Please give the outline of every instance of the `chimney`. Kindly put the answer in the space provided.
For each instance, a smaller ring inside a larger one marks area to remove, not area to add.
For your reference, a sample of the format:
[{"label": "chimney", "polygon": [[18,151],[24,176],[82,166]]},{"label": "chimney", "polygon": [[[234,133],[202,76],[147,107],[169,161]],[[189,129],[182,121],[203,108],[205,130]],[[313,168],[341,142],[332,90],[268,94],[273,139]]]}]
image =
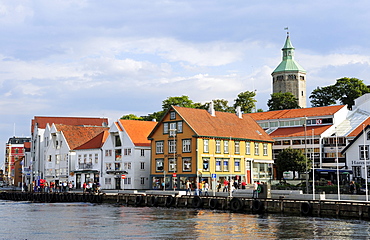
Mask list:
[{"label": "chimney", "polygon": [[211,115],[211,116],[215,117],[215,113],[213,100],[212,102],[210,102],[209,106],[208,111]]},{"label": "chimney", "polygon": [[236,114],[241,120],[242,118],[241,106],[237,106],[236,109]]}]

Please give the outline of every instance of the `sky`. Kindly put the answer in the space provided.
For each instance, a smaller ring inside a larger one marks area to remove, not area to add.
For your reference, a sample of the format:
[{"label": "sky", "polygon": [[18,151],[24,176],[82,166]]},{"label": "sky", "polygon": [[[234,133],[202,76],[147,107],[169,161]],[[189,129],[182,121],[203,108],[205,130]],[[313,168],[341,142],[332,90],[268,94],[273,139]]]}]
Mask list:
[{"label": "sky", "polygon": [[11,136],[30,137],[31,119],[38,116],[107,117],[111,123],[127,113],[142,116],[162,110],[162,101],[169,97],[186,95],[195,102],[205,103],[217,99],[226,99],[232,106],[238,94],[245,91],[256,91],[257,108],[268,110],[267,102],[272,92],[272,72],[280,62],[288,27],[291,41],[295,49],[295,59],[307,72],[307,96],[316,88],[333,84],[341,77],[357,77],[369,85],[370,66],[370,1],[365,0],[307,1],[292,1],[280,0],[253,1],[237,0],[230,1],[210,0],[61,0],[0,0],[0,142],[0,152],[5,153],[5,144]]}]

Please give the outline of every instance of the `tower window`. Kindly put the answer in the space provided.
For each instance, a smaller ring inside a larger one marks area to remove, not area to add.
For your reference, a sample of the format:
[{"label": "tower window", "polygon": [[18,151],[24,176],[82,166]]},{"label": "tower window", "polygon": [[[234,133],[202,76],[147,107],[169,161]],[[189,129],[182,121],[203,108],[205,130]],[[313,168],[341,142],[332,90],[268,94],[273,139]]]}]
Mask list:
[{"label": "tower window", "polygon": [[302,91],[301,90],[301,95],[304,96],[304,92]]},{"label": "tower window", "polygon": [[300,80],[304,80],[305,79],[304,76],[300,76]]}]

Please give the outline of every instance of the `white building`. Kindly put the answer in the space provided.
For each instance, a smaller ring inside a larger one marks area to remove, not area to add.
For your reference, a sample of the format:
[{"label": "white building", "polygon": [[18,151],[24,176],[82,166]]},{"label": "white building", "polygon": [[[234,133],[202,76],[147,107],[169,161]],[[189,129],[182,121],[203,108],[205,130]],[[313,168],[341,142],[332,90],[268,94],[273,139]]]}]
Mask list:
[{"label": "white building", "polygon": [[[150,159],[150,142],[147,138],[149,134],[157,124],[156,122],[129,120],[124,120],[120,119],[111,126],[109,131],[109,135],[102,148],[103,155],[103,180],[101,184],[103,189],[149,189]],[[124,175],[125,179],[122,179],[122,175]]]}]

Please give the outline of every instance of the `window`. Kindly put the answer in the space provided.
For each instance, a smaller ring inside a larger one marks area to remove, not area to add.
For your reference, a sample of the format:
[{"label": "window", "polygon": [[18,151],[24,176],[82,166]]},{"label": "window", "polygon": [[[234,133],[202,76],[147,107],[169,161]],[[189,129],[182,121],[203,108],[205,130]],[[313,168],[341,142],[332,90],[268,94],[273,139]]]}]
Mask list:
[{"label": "window", "polygon": [[182,122],[177,122],[177,131],[178,133],[182,133],[183,131],[183,126]]},{"label": "window", "polygon": [[209,163],[210,159],[208,158],[203,158],[203,171],[209,171]]},{"label": "window", "polygon": [[177,159],[171,158],[173,159],[169,159],[169,172],[175,172],[177,171],[176,160]]},{"label": "window", "polygon": [[255,141],[254,146],[254,155],[259,155],[259,143],[256,143]]},{"label": "window", "polygon": [[229,142],[228,141],[224,141],[224,153],[228,153],[229,151]]},{"label": "window", "polygon": [[115,168],[116,172],[117,170],[121,170],[121,163],[115,163]]},{"label": "window", "polygon": [[127,184],[125,185],[131,184],[131,178],[127,178],[125,179],[124,180],[124,184]]},{"label": "window", "polygon": [[104,178],[104,181],[105,185],[110,185],[112,181],[111,182],[111,178]]},{"label": "window", "polygon": [[106,170],[112,170],[112,163],[106,163]]},{"label": "window", "polygon": [[170,125],[169,133],[171,137],[172,136],[175,137],[177,132],[176,126],[176,122],[171,122]]},{"label": "window", "polygon": [[370,140],[370,130],[367,134],[367,140]]},{"label": "window", "polygon": [[124,169],[130,170],[131,168],[131,162],[125,162],[124,165]]},{"label": "window", "polygon": [[82,163],[87,163],[87,154],[84,154],[84,162]]},{"label": "window", "polygon": [[162,141],[157,141],[156,144],[156,154],[160,154],[164,153],[164,142]]},{"label": "window", "polygon": [[163,123],[163,132],[164,134],[168,134],[169,128],[169,124],[167,123]]},{"label": "window", "polygon": [[246,142],[246,154],[249,155],[250,153],[250,142]]},{"label": "window", "polygon": [[217,171],[221,171],[221,164],[222,160],[220,158],[216,158],[216,166],[215,170]]},{"label": "window", "polygon": [[266,156],[268,155],[268,147],[267,143],[264,143],[263,146],[263,155]]},{"label": "window", "polygon": [[105,150],[105,156],[110,157],[108,156],[112,156],[112,150]]},{"label": "window", "polygon": [[235,146],[235,154],[240,154],[240,142],[238,141],[236,141],[234,142]]},{"label": "window", "polygon": [[223,171],[229,171],[229,160],[227,159],[223,159]]},{"label": "window", "polygon": [[87,163],[92,163],[92,154],[89,154],[89,162]]},{"label": "window", "polygon": [[182,152],[191,152],[191,139],[183,139],[182,142],[182,147],[183,145],[182,149]]},{"label": "window", "polygon": [[143,149],[141,149],[141,156],[144,157],[145,155],[145,150]]},{"label": "window", "polygon": [[98,162],[99,159],[98,154],[95,154],[95,163],[99,163]]},{"label": "window", "polygon": [[[50,155],[48,155],[48,162],[51,162],[52,160],[52,156]],[[80,154],[79,156],[81,156]]]},{"label": "window", "polygon": [[120,149],[116,149],[115,152],[115,161],[121,161],[122,159],[122,150]]},{"label": "window", "polygon": [[168,141],[169,149],[168,153],[176,153],[176,140],[170,140]]},{"label": "window", "polygon": [[221,153],[221,141],[220,140],[216,140],[216,153]]},{"label": "window", "polygon": [[203,142],[203,152],[208,153],[209,151],[209,140],[208,139],[204,139]]},{"label": "window", "polygon": [[369,159],[369,146],[367,145],[363,146],[365,145],[360,145],[359,148],[360,154],[360,158],[361,160],[365,160]]},{"label": "window", "polygon": [[140,180],[140,184],[143,185],[145,184],[145,177],[141,177]]},{"label": "window", "polygon": [[115,147],[120,147],[121,145],[121,140],[119,135],[115,135]]},{"label": "window", "polygon": [[131,148],[125,148],[124,151],[124,155],[127,156],[131,155],[131,150],[132,152]]},{"label": "window", "polygon": [[239,158],[235,158],[237,159],[234,159],[234,171],[238,171],[237,172],[241,171],[240,164],[241,160]]},{"label": "window", "polygon": [[145,162],[140,162],[140,168],[141,170],[145,170]]},{"label": "window", "polygon": [[82,157],[81,155],[78,155],[78,163],[81,163]]},{"label": "window", "polygon": [[161,159],[156,159],[156,171],[158,172],[159,171],[163,171],[163,161],[165,160]]},{"label": "window", "polygon": [[191,171],[191,158],[183,158],[183,170],[184,172],[188,172]]},{"label": "window", "polygon": [[61,155],[57,154],[59,155],[56,155],[56,164],[59,164],[61,159]]},{"label": "window", "polygon": [[170,118],[171,120],[176,119],[176,112],[172,111],[170,113]]}]

